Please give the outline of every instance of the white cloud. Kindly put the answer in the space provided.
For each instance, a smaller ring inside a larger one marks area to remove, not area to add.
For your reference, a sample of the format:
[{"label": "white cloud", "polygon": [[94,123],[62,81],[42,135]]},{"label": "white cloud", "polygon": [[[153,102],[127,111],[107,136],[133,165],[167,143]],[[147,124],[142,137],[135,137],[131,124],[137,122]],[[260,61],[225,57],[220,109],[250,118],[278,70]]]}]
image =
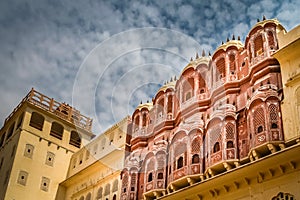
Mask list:
[{"label": "white cloud", "polygon": [[[110,113],[114,112],[117,118],[133,109],[135,102],[144,101],[156,92],[154,88],[173,75],[178,75],[184,66],[185,61],[197,52],[201,55],[202,49],[213,52],[216,47],[228,36],[234,34],[245,37],[249,30],[264,13],[268,17],[277,17],[288,30],[300,23],[298,13],[300,6],[299,1],[295,0],[281,2],[268,0],[258,1],[193,1],[187,2],[179,0],[175,1],[146,2],[130,1],[126,2],[114,1],[105,1],[75,2],[70,0],[60,1],[26,0],[22,1],[0,1],[0,71],[0,91],[2,95],[0,102],[0,122],[4,120],[28,91],[34,87],[49,96],[61,101],[72,102],[72,96],[74,81],[79,81],[84,87],[76,90],[78,94],[74,103],[83,113],[94,117],[98,116],[103,129],[115,121]],[[175,30],[191,36],[195,39],[177,36],[181,33],[167,35],[154,29],[141,34],[135,34],[135,28],[151,27],[155,26]],[[101,42],[108,45],[97,54],[94,50],[85,62],[88,67],[88,72],[79,68],[84,59],[94,47]],[[122,40],[112,40],[132,29],[126,35]],[[87,73],[86,76],[75,80],[76,74]],[[111,109],[111,99],[115,104],[116,110]],[[153,71],[148,68],[149,64],[153,66]],[[161,74],[161,69],[166,72]],[[97,101],[100,105],[94,105]],[[122,101],[126,104],[124,108]]]}]

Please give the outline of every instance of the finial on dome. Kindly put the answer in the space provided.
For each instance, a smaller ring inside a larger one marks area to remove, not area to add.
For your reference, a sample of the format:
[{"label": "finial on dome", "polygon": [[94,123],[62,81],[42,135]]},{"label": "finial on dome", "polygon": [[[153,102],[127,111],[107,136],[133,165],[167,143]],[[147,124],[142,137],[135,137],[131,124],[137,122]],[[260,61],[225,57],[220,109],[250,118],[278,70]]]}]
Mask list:
[{"label": "finial on dome", "polygon": [[149,100],[147,100],[147,103],[149,103]]},{"label": "finial on dome", "polygon": [[204,48],[202,51],[202,57],[205,57],[206,54],[205,53]]},{"label": "finial on dome", "polygon": [[210,50],[208,54],[210,57],[211,55]]},{"label": "finial on dome", "polygon": [[232,40],[235,40],[235,35],[233,34],[232,36]]},{"label": "finial on dome", "polygon": [[238,36],[238,40],[240,41],[240,36]]},{"label": "finial on dome", "polygon": [[226,42],[229,42],[229,38],[227,36]]},{"label": "finial on dome", "polygon": [[223,40],[221,44],[223,45],[224,44]]},{"label": "finial on dome", "polygon": [[170,82],[173,82],[173,78],[171,76]]},{"label": "finial on dome", "polygon": [[199,57],[198,53],[196,53],[196,57],[194,58],[198,59]]},{"label": "finial on dome", "polygon": [[177,79],[176,74],[174,77],[174,81],[178,80]]},{"label": "finial on dome", "polygon": [[263,16],[263,20],[266,20],[266,18],[264,14]]},{"label": "finial on dome", "polygon": [[141,99],[140,104],[142,104],[142,100]]},{"label": "finial on dome", "polygon": [[257,18],[257,22],[260,22],[259,18]]},{"label": "finial on dome", "polygon": [[190,61],[193,61],[193,58],[191,57]]}]

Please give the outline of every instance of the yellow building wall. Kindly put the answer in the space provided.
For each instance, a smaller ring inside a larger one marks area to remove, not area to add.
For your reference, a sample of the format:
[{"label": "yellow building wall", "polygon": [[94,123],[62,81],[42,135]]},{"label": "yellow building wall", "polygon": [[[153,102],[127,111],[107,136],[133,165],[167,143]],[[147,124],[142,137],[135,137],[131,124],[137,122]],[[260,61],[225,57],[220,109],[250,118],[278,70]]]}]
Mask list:
[{"label": "yellow building wall", "polygon": [[[128,119],[126,116],[123,120],[116,124],[100,135],[84,147],[72,155],[67,178],[65,181],[60,184],[59,192],[56,198],[58,200],[78,200],[89,199],[88,195],[90,194],[90,199],[107,199],[112,200],[115,195],[115,199],[120,199],[119,191],[121,186],[120,173],[124,166],[125,147],[126,137]],[[103,190],[101,198],[98,194],[98,192],[101,186]],[[105,194],[106,187],[110,186],[107,191]]]},{"label": "yellow building wall", "polygon": [[299,138],[300,134],[300,58],[299,54],[300,50],[300,25],[288,32],[283,30],[278,33],[279,46],[279,50],[274,54],[274,57],[277,58],[280,64],[281,68],[282,79],[283,85],[284,98],[282,102],[282,114],[285,139],[288,141]]}]

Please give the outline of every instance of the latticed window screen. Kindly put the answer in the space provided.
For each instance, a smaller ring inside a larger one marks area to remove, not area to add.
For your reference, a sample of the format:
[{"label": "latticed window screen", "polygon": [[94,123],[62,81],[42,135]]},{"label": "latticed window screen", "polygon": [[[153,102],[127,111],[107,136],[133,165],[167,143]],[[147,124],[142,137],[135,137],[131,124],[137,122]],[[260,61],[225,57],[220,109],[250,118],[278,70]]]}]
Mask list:
[{"label": "latticed window screen", "polygon": [[274,36],[272,32],[270,30],[268,33],[268,40],[269,46],[274,48],[275,47]]},{"label": "latticed window screen", "polygon": [[264,123],[265,125],[264,110],[261,108],[257,108],[254,113],[253,117],[254,125],[256,133],[258,133],[258,128],[261,127],[262,127],[264,131],[265,129]]},{"label": "latticed window screen", "polygon": [[134,186],[136,182],[136,176],[137,178],[136,173],[132,173],[134,174],[131,174],[131,185]]},{"label": "latticed window screen", "polygon": [[158,169],[164,169],[165,165],[165,155],[161,154],[157,156],[157,159]]},{"label": "latticed window screen", "polygon": [[278,110],[276,105],[272,104],[269,106],[269,108],[270,118],[271,122],[277,122],[278,118]]},{"label": "latticed window screen", "polygon": [[221,128],[218,126],[214,126],[211,130],[209,136],[210,134],[210,139],[211,149],[213,146],[216,142],[221,140]]},{"label": "latticed window screen", "polygon": [[185,153],[187,148],[186,149],[186,144],[184,143],[180,143],[176,145],[175,152],[174,151],[175,157],[176,157],[184,153]]},{"label": "latticed window screen", "polygon": [[235,62],[235,55],[231,54],[229,57],[230,65],[230,70],[231,74],[233,71],[234,73],[236,69]]},{"label": "latticed window screen", "polygon": [[260,35],[256,37],[254,41],[254,48],[255,56],[256,56],[263,52],[263,42],[262,35]]},{"label": "latticed window screen", "polygon": [[155,163],[153,158],[152,157],[147,166],[147,170],[148,172],[154,170],[155,168]]},{"label": "latticed window screen", "polygon": [[216,69],[217,67],[216,74],[216,80],[219,80],[220,78],[225,76],[225,60],[226,59],[223,58],[219,59],[216,63]]},{"label": "latticed window screen", "polygon": [[122,186],[123,188],[127,188],[128,186],[128,174],[124,174],[124,175],[122,179]]},{"label": "latticed window screen", "polygon": [[192,142],[191,149],[191,153],[194,154],[199,154],[200,152],[200,142],[201,142],[199,137],[196,137]]},{"label": "latticed window screen", "polygon": [[226,133],[226,139],[234,139],[234,134],[235,133],[234,129],[235,131],[234,126],[233,124],[229,122],[230,123],[227,123],[225,127]]}]

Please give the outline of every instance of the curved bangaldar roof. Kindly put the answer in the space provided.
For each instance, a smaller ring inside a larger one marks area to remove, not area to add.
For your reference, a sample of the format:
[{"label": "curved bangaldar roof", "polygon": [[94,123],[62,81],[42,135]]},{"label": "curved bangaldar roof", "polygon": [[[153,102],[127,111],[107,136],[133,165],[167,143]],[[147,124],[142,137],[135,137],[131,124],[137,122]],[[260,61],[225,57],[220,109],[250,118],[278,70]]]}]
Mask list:
[{"label": "curved bangaldar roof", "polygon": [[146,103],[142,103],[137,106],[135,110],[143,110],[141,109],[145,108],[149,110],[153,107],[153,103],[152,102],[148,102]]},{"label": "curved bangaldar roof", "polygon": [[198,55],[196,55],[196,59],[195,60],[191,60],[186,67],[182,70],[181,75],[186,71],[191,68],[193,68],[195,70],[197,67],[198,66],[201,64],[205,64],[205,65],[209,66],[209,64],[211,60],[211,56],[206,56],[198,57]]},{"label": "curved bangaldar roof", "polygon": [[223,50],[226,51],[227,49],[228,48],[232,46],[234,46],[238,48],[236,49],[240,49],[244,47],[243,43],[239,40],[237,40],[233,39],[235,40],[230,40],[218,47],[214,53],[213,56],[214,58],[214,56],[219,50]]},{"label": "curved bangaldar roof", "polygon": [[248,34],[248,36],[250,35],[252,31],[258,27],[263,27],[267,24],[272,23],[274,24],[281,29],[285,29],[284,28],[276,18],[272,19],[263,19],[263,21],[260,21],[255,24],[251,29]]}]

